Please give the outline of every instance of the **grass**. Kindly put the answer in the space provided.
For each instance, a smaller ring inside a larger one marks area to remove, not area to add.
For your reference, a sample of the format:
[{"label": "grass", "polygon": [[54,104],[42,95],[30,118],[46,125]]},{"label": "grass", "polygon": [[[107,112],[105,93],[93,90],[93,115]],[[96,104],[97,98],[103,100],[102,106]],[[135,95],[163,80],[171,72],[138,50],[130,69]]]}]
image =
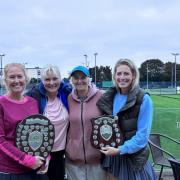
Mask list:
[{"label": "grass", "polygon": [[[165,134],[178,140],[179,142],[180,140],[180,127],[178,127],[178,123],[180,123],[180,95],[151,95],[154,105],[154,115],[152,128],[152,132],[156,132],[160,133]],[[167,141],[163,140],[162,142],[162,146],[168,151],[172,153],[176,157],[179,159],[180,159],[180,149],[179,145],[176,145]]]},{"label": "grass", "polygon": [[157,108],[180,108],[180,95],[151,95],[152,101],[153,99],[154,107]]}]

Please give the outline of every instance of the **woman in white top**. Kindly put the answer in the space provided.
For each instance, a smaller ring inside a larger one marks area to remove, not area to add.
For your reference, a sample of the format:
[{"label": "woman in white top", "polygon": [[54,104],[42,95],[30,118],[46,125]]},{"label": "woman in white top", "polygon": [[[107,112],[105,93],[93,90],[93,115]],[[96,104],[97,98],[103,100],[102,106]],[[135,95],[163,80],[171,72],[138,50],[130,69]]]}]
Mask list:
[{"label": "woman in white top", "polygon": [[39,106],[39,112],[49,118],[52,123],[53,125],[54,123],[55,133],[55,139],[51,154],[51,159],[48,170],[48,174],[49,180],[64,180],[64,151],[65,147],[67,130],[68,126],[68,107],[67,98],[71,91],[71,89],[67,84],[62,81],[61,80],[60,72],[57,66],[49,65],[43,69],[41,73],[41,79],[42,81],[36,86],[31,89],[27,94],[32,97],[38,100]]}]

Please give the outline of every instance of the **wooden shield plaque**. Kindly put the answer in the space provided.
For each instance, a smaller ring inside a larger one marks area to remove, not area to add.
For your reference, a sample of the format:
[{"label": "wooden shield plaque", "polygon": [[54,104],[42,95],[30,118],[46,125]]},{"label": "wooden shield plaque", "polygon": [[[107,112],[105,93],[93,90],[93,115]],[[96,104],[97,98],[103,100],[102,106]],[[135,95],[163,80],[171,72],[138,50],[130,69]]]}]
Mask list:
[{"label": "wooden shield plaque", "polygon": [[33,115],[26,118],[24,120],[17,124],[16,131],[16,146],[22,151],[28,154],[35,156],[40,156],[46,158],[50,152],[53,146],[54,142],[54,138],[55,134],[54,130],[54,126],[53,126],[48,118],[42,115],[38,114],[39,115]]},{"label": "wooden shield plaque", "polygon": [[95,148],[100,149],[103,147],[118,147],[121,143],[122,145],[123,138],[122,140],[122,135],[120,129],[118,125],[118,117],[116,116],[111,116],[105,115],[97,118],[93,118],[91,121],[92,123],[92,127],[91,142],[92,144]]}]

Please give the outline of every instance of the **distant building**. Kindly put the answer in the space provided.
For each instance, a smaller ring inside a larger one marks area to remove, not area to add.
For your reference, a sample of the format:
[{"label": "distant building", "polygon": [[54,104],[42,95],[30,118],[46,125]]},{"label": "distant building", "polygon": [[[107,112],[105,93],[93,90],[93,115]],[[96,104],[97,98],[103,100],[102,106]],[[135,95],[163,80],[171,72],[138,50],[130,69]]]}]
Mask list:
[{"label": "distant building", "polygon": [[37,79],[41,78],[41,69],[43,68],[37,67],[33,68],[26,68],[27,70],[28,75],[30,79],[33,78]]}]

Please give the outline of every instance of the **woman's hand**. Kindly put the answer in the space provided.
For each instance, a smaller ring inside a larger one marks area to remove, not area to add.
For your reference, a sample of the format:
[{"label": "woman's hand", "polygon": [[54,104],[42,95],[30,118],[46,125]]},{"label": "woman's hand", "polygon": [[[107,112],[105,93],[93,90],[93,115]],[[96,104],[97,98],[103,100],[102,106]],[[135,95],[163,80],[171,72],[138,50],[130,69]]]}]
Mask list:
[{"label": "woman's hand", "polygon": [[49,156],[51,155],[49,155],[47,159],[46,157],[46,161],[37,172],[37,174],[43,174],[47,173],[49,165],[50,160]]},{"label": "woman's hand", "polygon": [[44,164],[45,159],[44,158],[39,156],[35,156],[36,162],[35,160],[35,164],[32,166],[32,170],[33,168],[34,170],[40,167]]},{"label": "woman's hand", "polygon": [[120,152],[118,148],[110,147],[102,147],[100,151],[106,155],[109,156],[107,155],[114,156],[120,154]]}]

